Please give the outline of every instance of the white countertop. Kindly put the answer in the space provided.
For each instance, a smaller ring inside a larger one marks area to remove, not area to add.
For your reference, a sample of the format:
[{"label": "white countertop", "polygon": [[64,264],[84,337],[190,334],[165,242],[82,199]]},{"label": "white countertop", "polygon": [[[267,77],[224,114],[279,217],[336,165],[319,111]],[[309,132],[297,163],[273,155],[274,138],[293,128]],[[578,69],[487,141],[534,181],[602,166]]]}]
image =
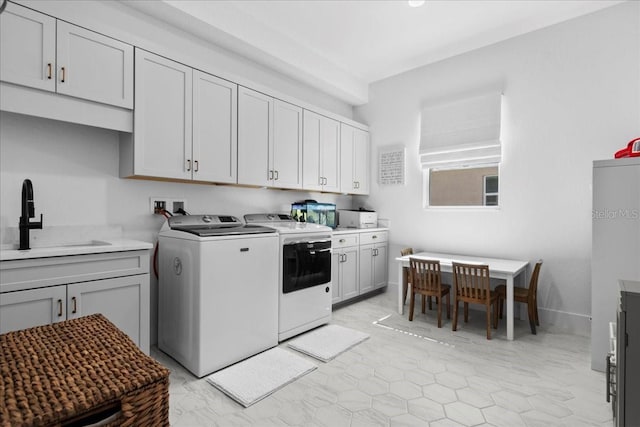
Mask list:
[{"label": "white countertop", "polygon": [[386,227],[366,228],[341,228],[339,227],[333,230],[333,235],[347,234],[351,233],[374,232],[387,231],[390,229]]},{"label": "white countertop", "polygon": [[106,240],[96,240],[73,243],[68,243],[58,246],[52,246],[34,247],[29,250],[23,251],[15,249],[3,247],[0,251],[0,261],[20,260],[38,258],[103,253],[151,249],[153,245],[147,242],[132,240],[124,240],[120,239]]}]

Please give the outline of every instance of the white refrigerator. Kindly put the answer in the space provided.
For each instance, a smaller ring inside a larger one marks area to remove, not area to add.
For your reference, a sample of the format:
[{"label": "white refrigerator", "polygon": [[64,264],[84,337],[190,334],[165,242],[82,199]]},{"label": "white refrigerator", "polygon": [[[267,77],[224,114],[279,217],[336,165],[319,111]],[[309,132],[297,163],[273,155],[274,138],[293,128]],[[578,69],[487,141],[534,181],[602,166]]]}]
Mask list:
[{"label": "white refrigerator", "polygon": [[640,281],[640,157],[594,161],[593,168],[592,251],[591,298],[591,366],[593,370],[604,371],[606,366],[606,356],[609,350],[609,322],[615,322],[619,296],[618,279]]}]

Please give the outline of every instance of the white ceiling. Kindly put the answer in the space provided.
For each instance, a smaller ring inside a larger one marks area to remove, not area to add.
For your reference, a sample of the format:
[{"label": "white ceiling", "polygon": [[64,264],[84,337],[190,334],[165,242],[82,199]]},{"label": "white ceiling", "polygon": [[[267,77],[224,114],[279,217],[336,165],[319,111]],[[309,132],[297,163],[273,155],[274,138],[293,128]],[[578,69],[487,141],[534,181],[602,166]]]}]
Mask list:
[{"label": "white ceiling", "polygon": [[315,87],[351,104],[358,105],[368,102],[368,85],[373,82],[431,63],[620,3],[621,0],[429,0],[421,7],[411,8],[405,0],[312,0],[228,1],[180,0],[124,1],[133,7]]}]

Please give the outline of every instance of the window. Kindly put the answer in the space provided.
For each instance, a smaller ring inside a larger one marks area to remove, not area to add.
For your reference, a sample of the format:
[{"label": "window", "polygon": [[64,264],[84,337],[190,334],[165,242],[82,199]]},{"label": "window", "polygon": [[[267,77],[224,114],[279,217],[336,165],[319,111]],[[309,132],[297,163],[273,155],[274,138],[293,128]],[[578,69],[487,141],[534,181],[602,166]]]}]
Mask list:
[{"label": "window", "polygon": [[499,206],[499,178],[498,167],[502,158],[502,150],[500,137],[502,93],[491,93],[423,107],[421,121],[420,161],[425,175],[425,207],[436,206]]},{"label": "window", "polygon": [[483,196],[485,206],[498,206],[498,175],[485,175],[484,178],[484,198]]},{"label": "window", "polygon": [[498,206],[498,166],[484,166],[478,167],[447,169],[442,170],[430,168],[428,180],[428,206],[435,206],[439,207],[446,206]]}]

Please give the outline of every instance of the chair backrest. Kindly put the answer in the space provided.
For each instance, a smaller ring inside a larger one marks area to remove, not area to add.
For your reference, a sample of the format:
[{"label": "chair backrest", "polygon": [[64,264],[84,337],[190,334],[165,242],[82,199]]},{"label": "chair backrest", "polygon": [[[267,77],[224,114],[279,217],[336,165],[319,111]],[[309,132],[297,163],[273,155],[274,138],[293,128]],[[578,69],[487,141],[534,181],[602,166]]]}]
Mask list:
[{"label": "chair backrest", "polygon": [[441,288],[441,277],[440,262],[436,260],[427,260],[414,258],[410,258],[410,264],[409,268],[410,274],[410,282],[414,289],[435,292],[433,293],[440,292]]},{"label": "chair backrest", "polygon": [[488,301],[490,297],[490,281],[489,268],[487,265],[467,264],[452,262],[455,293],[461,298],[479,301]]},{"label": "chair backrest", "polygon": [[401,256],[405,256],[410,255],[414,253],[413,248],[405,248],[401,250]]},{"label": "chair backrest", "polygon": [[543,261],[541,258],[536,264],[532,273],[529,284],[528,293],[529,298],[535,298],[537,291],[538,280],[541,267]]}]

